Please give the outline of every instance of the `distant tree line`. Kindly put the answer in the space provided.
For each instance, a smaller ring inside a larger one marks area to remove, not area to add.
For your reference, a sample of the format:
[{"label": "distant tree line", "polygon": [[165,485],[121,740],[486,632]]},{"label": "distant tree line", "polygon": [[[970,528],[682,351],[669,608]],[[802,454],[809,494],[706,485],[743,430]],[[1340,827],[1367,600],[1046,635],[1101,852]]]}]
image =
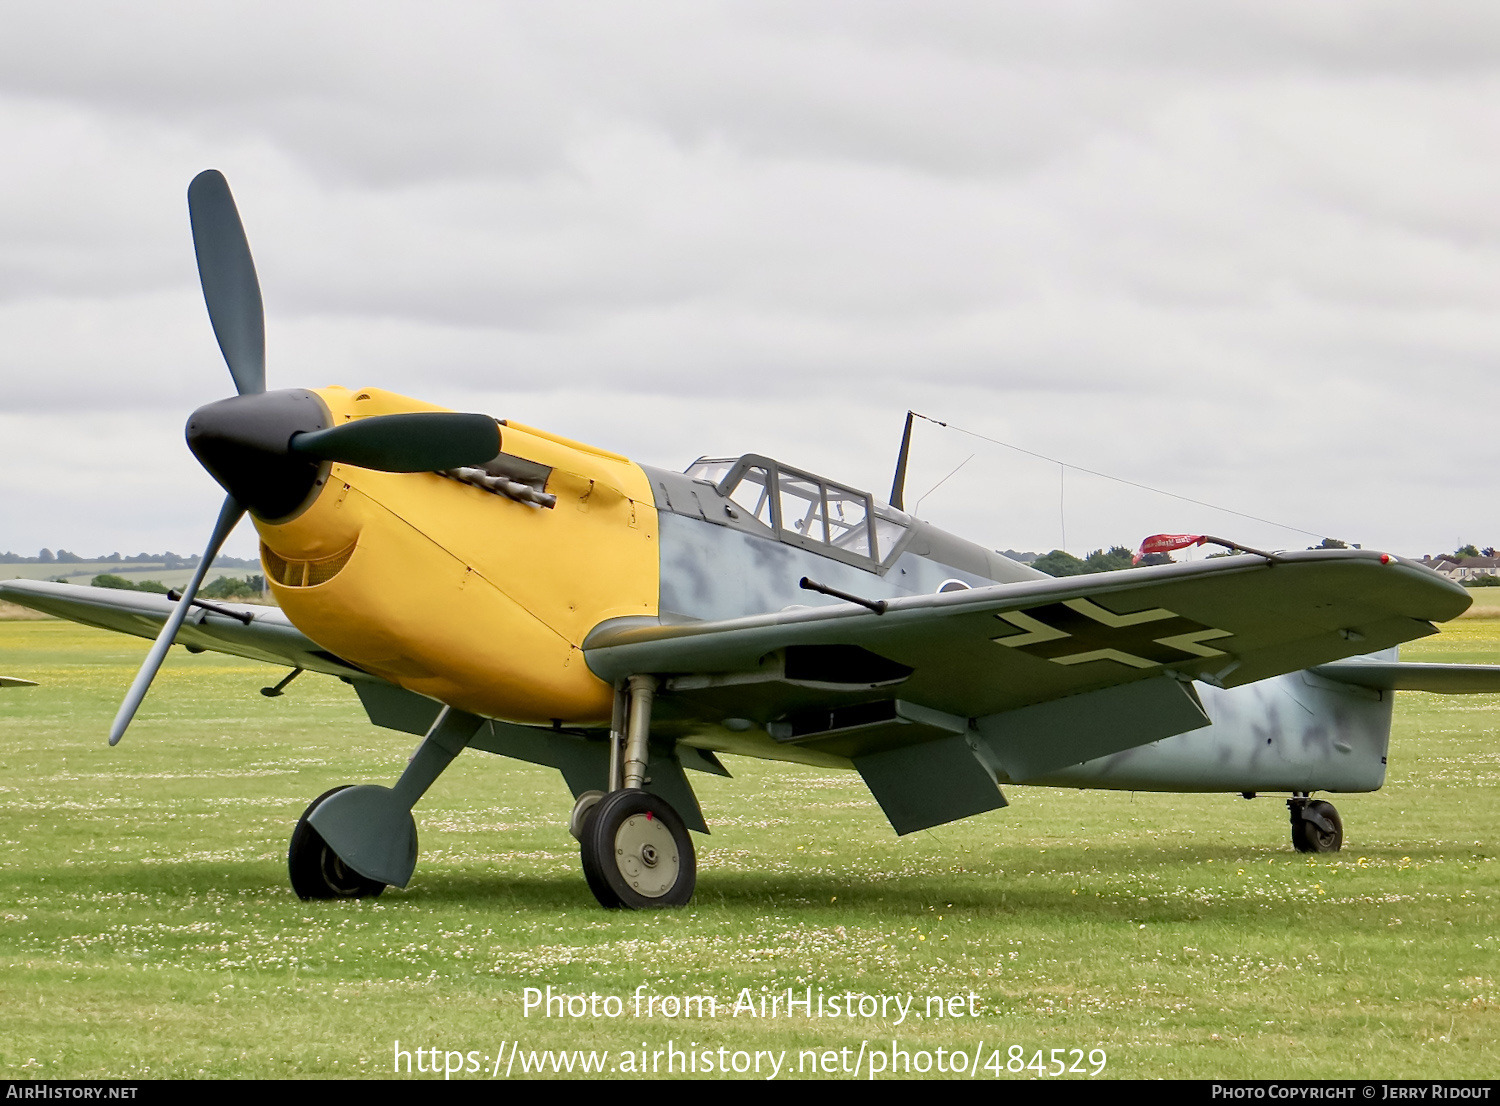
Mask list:
[{"label": "distant tree line", "polygon": [[[143,563],[161,566],[165,570],[171,570],[196,567],[201,558],[198,554],[180,556],[170,551],[156,554],[142,552],[132,556],[124,556],[118,552],[92,557],[82,556],[64,549],[52,550],[44,547],[36,557],[26,557],[9,551],[0,553],[0,564],[48,564]],[[260,563],[256,560],[221,555],[215,559],[214,564],[221,567],[234,568],[258,568]]]},{"label": "distant tree line", "polygon": [[[1108,549],[1096,549],[1081,559],[1060,549],[1055,549],[1030,561],[1031,566],[1052,576],[1061,577],[1175,563],[1174,559],[1167,553],[1150,553],[1136,561],[1135,551],[1123,546],[1115,546]],[[1338,539],[1326,538],[1317,546],[1308,548],[1327,549],[1341,549],[1349,547]],[[1207,554],[1208,558],[1234,556],[1236,551],[1226,550]]]},{"label": "distant tree line", "polygon": [[[1008,550],[1004,554],[1056,578],[1175,562],[1168,554],[1149,554],[1136,563],[1134,551],[1126,547],[1115,546],[1108,549],[1096,549],[1081,559],[1063,550],[1057,549],[1043,555],[1021,554]],[[1459,563],[1469,558],[1494,558],[1500,555],[1495,547],[1479,547],[1468,543],[1445,557]],[[1500,576],[1483,575],[1462,581],[1466,587],[1500,587]],[[1338,539],[1326,538],[1308,549],[1361,549],[1359,544],[1350,545]],[[1235,552],[1229,550],[1207,554],[1209,558],[1233,556]]]},{"label": "distant tree line", "polygon": [[131,590],[159,594],[164,594],[169,590],[167,586],[159,581],[152,580],[134,581],[113,574],[101,574],[94,577],[91,582],[91,586],[123,590]]},{"label": "distant tree line", "polygon": [[[264,576],[252,575],[243,579],[228,577],[220,577],[202,586],[197,593],[198,597],[208,599],[242,599],[259,598],[265,590]],[[131,590],[164,595],[169,589],[165,584],[154,580],[132,581],[120,576],[111,574],[99,574],[91,582],[91,586],[124,590]]]},{"label": "distant tree line", "polygon": [[[1096,549],[1081,559],[1060,549],[1055,549],[1038,557],[1031,563],[1031,567],[1055,577],[1062,577],[1134,568],[1134,551],[1122,546],[1116,546],[1108,549]],[[1161,559],[1149,558],[1154,563],[1170,563],[1170,558],[1160,554]]]}]

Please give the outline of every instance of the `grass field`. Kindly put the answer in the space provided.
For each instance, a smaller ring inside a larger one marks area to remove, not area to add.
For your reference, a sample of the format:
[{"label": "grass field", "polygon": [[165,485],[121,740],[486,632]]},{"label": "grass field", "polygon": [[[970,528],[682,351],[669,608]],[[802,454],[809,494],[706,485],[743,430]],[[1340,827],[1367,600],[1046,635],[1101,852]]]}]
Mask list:
[{"label": "grass field", "polygon": [[[175,650],[123,745],[107,749],[103,733],[147,643],[51,621],[0,622],[0,673],[41,681],[38,688],[0,689],[0,1069],[12,1077],[390,1076],[395,1047],[476,1053],[488,1070],[498,1050],[609,1049],[605,1072],[642,1050],[787,1050],[783,1078],[805,1049],[884,1048],[979,1051],[981,1069],[1056,1049],[1105,1050],[1105,1077],[1493,1077],[1500,1072],[1500,916],[1496,856],[1499,697],[1400,696],[1386,789],[1337,799],[1347,829],[1344,853],[1310,860],[1291,851],[1282,800],[1009,789],[1010,809],[897,840],[856,776],[733,760],[734,780],[693,776],[714,834],[698,839],[700,876],[694,905],[675,913],[607,913],[593,905],[564,825],[571,801],[557,774],[477,753],[464,754],[417,810],[423,852],[412,888],[362,902],[300,903],[286,887],[285,850],[290,828],[308,800],[340,782],[392,781],[416,740],[368,725],[348,687],[308,675],[277,700],[257,695],[281,670]],[[963,1017],[733,1018],[735,998],[809,988],[884,996],[962,996]],[[1500,661],[1500,618],[1466,618],[1403,653],[1406,659]],[[624,997],[623,1017],[524,1018],[524,987]],[[713,994],[717,1018],[634,1018],[629,997],[644,983],[647,995]]]}]

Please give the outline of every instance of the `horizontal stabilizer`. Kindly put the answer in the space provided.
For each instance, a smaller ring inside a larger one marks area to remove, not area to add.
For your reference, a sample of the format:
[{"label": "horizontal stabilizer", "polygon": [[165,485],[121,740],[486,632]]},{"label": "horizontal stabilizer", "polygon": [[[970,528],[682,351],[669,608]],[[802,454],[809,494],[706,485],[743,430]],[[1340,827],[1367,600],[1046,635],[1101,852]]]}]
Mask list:
[{"label": "horizontal stabilizer", "polygon": [[1500,665],[1485,665],[1345,660],[1321,665],[1310,669],[1315,675],[1337,682],[1378,690],[1411,690],[1450,694],[1500,693]]}]

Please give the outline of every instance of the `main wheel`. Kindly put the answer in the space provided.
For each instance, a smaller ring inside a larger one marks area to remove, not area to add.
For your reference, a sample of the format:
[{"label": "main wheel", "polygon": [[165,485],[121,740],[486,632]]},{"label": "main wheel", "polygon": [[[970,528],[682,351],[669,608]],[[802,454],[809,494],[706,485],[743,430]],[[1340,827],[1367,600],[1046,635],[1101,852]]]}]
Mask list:
[{"label": "main wheel", "polygon": [[602,905],[609,908],[643,909],[686,905],[693,893],[696,877],[695,855],[691,838],[679,815],[665,800],[641,789],[623,789],[605,796],[586,813],[582,829],[582,854],[586,879]]},{"label": "main wheel", "polygon": [[599,903],[607,909],[619,909],[623,903],[605,878],[591,842],[591,825],[603,799],[587,807],[577,821],[578,831],[577,835],[581,848],[581,863],[587,885]]},{"label": "main wheel", "polygon": [[1321,816],[1332,827],[1329,831],[1299,815],[1292,823],[1292,840],[1296,851],[1310,853],[1326,853],[1340,851],[1342,844],[1342,823],[1336,808],[1329,802],[1318,800],[1307,803],[1307,810]]},{"label": "main wheel", "polygon": [[365,877],[347,866],[309,822],[309,817],[322,802],[349,785],[329,790],[309,804],[296,825],[289,845],[288,864],[291,887],[302,900],[373,897],[379,895],[388,885]]}]

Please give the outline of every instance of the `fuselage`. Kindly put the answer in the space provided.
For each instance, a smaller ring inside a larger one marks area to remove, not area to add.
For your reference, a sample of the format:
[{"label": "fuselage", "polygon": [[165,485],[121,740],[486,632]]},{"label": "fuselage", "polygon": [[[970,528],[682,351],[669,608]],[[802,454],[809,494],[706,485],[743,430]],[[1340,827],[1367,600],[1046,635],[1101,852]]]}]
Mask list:
[{"label": "fuselage", "polygon": [[[267,580],[283,610],[304,633],[338,656],[397,685],[485,717],[598,728],[610,722],[614,688],[590,671],[584,647],[591,630],[616,620],[715,621],[840,601],[799,588],[803,576],[871,600],[1036,579],[1036,570],[915,519],[855,489],[759,456],[698,462],[685,474],[638,465],[623,456],[504,421],[499,457],[480,474],[389,473],[333,463],[321,486],[296,516],[273,523],[257,519]],[[1383,783],[1391,697],[1296,673],[1233,690],[1200,688],[1211,726],[1030,781],[1060,786],[1196,791],[1373,790]],[[726,727],[721,719],[677,715],[664,701],[661,734],[702,748],[847,768],[842,758],[774,741],[759,727]],[[359,417],[442,409],[377,389],[317,391],[335,425]]]}]

